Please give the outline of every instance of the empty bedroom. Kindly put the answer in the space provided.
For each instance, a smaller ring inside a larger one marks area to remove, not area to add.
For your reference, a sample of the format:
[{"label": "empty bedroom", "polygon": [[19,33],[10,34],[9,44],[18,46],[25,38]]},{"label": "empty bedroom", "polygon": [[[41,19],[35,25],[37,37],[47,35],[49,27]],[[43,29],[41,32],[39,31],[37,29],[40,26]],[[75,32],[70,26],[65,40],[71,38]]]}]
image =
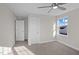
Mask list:
[{"label": "empty bedroom", "polygon": [[79,26],[78,28],[79,22],[79,3],[0,3],[0,55],[79,55]]}]

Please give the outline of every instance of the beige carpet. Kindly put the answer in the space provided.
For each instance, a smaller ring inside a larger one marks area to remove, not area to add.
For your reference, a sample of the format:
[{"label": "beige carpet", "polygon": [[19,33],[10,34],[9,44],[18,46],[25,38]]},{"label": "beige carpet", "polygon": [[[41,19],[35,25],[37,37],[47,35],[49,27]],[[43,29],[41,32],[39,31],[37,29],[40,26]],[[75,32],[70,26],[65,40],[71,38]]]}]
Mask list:
[{"label": "beige carpet", "polygon": [[64,45],[60,43],[55,41],[56,42],[52,42],[41,44],[36,44],[29,46],[27,45],[27,41],[23,42],[16,42],[16,43],[13,49],[12,50],[14,55],[79,55],[79,51],[77,51]]}]

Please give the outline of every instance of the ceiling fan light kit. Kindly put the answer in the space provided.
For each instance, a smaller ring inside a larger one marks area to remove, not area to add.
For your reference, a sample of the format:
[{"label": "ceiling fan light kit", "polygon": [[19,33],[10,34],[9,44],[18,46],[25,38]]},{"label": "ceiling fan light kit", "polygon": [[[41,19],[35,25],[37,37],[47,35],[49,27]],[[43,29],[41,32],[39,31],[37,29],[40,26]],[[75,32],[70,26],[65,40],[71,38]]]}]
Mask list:
[{"label": "ceiling fan light kit", "polygon": [[54,7],[53,8],[53,9],[57,9],[59,7],[56,6]]}]

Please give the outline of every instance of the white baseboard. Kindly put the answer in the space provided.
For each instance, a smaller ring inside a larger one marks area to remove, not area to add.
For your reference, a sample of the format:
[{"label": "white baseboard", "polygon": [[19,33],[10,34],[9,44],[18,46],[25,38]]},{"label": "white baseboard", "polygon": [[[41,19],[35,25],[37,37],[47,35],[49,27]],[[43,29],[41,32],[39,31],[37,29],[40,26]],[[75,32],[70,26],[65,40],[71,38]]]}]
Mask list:
[{"label": "white baseboard", "polygon": [[29,46],[33,44],[41,44],[50,42],[55,41],[57,40],[49,40],[51,41],[47,41],[37,42],[38,43],[32,42],[33,43],[29,42],[28,44]]},{"label": "white baseboard", "polygon": [[58,41],[58,42],[63,44],[75,50],[79,51],[79,48],[73,46],[64,42],[60,41]]},{"label": "white baseboard", "polygon": [[40,44],[45,43],[52,42],[53,41],[57,41],[55,40],[51,40],[49,41],[44,41],[40,42]]}]

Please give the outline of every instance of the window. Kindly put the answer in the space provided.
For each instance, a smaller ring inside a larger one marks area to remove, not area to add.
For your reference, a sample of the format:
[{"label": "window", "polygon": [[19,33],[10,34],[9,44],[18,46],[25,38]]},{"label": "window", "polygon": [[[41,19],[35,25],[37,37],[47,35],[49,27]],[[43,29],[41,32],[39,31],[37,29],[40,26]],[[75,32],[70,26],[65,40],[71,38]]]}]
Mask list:
[{"label": "window", "polygon": [[66,16],[57,20],[57,25],[58,29],[56,30],[58,30],[58,34],[67,35],[67,31],[68,21],[68,16]]}]

